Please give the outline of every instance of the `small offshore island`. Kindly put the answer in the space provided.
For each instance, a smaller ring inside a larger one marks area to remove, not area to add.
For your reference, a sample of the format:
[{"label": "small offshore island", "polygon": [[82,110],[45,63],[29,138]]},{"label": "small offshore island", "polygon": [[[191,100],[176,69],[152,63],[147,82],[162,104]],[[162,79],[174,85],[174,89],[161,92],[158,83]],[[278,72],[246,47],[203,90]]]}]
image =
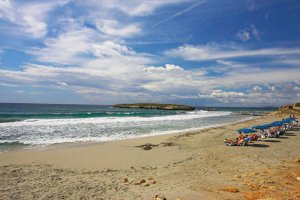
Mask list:
[{"label": "small offshore island", "polygon": [[167,110],[185,110],[190,111],[195,110],[195,107],[185,105],[175,104],[167,104],[149,103],[138,103],[136,104],[117,104],[113,105],[113,107],[118,108],[126,108],[143,109],[150,109]]}]

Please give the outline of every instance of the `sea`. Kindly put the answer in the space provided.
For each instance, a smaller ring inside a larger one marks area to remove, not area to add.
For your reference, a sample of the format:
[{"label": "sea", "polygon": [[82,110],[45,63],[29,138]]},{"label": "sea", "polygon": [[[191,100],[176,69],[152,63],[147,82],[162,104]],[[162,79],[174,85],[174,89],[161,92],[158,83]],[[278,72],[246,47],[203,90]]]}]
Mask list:
[{"label": "sea", "polygon": [[182,131],[194,130],[218,126],[251,119],[254,115],[245,115],[242,113],[266,113],[276,110],[276,108],[241,107],[198,107],[193,111],[179,111],[140,109],[112,108],[112,106],[94,105],[36,104],[8,103],[0,103],[0,152],[24,149],[46,148],[54,144],[60,144],[64,143],[68,144],[88,142],[104,142],[123,139],[175,133]]}]

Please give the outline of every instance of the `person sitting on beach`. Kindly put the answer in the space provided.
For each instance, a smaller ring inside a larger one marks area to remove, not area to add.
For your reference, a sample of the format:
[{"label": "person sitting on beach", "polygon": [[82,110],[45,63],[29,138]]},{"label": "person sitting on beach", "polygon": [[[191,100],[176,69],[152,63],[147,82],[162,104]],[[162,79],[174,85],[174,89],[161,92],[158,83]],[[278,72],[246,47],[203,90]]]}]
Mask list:
[{"label": "person sitting on beach", "polygon": [[229,143],[236,143],[241,140],[238,136],[235,140],[226,139],[225,137],[224,142]]},{"label": "person sitting on beach", "polygon": [[261,136],[257,134],[253,134],[253,133],[248,136],[250,137],[252,141],[258,141],[258,140],[260,137]]},{"label": "person sitting on beach", "polygon": [[237,145],[242,145],[246,138],[237,137],[235,140],[232,140],[224,139],[224,143],[226,144]]},{"label": "person sitting on beach", "polygon": [[236,143],[237,145],[241,145],[245,140],[247,138],[242,138],[244,139],[241,139],[237,142]]},{"label": "person sitting on beach", "polygon": [[240,133],[238,137],[239,139],[243,139],[247,137],[247,134]]}]

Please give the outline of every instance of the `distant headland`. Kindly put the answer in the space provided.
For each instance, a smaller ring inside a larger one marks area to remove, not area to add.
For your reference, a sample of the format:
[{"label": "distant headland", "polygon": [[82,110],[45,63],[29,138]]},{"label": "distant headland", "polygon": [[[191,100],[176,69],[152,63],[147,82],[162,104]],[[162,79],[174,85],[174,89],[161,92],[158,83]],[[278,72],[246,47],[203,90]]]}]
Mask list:
[{"label": "distant headland", "polygon": [[151,109],[168,110],[186,110],[190,111],[195,110],[195,107],[185,105],[175,104],[167,104],[149,103],[138,103],[136,104],[117,104],[113,105],[113,107],[120,108],[126,108],[143,109]]}]

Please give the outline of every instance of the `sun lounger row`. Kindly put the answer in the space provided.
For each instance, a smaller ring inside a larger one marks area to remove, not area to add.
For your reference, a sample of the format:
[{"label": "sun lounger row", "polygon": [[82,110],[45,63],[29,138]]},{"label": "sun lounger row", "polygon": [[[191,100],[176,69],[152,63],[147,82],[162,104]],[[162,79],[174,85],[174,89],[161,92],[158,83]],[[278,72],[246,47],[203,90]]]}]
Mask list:
[{"label": "sun lounger row", "polygon": [[279,137],[287,131],[296,126],[300,126],[300,124],[296,117],[291,117],[284,119],[281,121],[276,121],[269,124],[253,126],[251,129],[245,128],[236,131],[240,134],[239,135],[236,139],[232,140],[228,139],[224,139],[224,144],[227,146],[243,146],[247,145],[250,141],[257,141],[261,138],[270,138]]}]

